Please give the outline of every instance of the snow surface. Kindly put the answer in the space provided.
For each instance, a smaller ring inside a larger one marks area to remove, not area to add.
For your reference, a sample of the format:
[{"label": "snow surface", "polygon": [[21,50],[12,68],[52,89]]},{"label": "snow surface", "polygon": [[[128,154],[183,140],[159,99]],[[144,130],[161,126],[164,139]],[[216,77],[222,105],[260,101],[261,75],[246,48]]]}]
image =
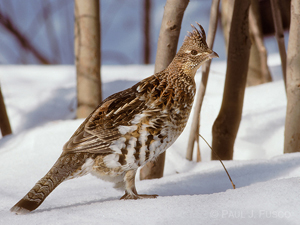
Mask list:
[{"label": "snow surface", "polygon": [[[30,214],[19,216],[12,213],[8,210],[26,194],[41,177],[49,170],[60,154],[63,145],[82,122],[82,119],[74,120],[76,103],[76,86],[75,70],[73,66],[0,66],[0,76],[1,86],[14,134],[0,139],[0,224],[157,224],[298,224],[300,203],[299,181],[300,169],[300,153],[287,154],[283,155],[283,141],[286,101],[278,55],[269,56],[269,64],[275,82],[247,88],[245,96],[243,115],[235,147],[234,160],[224,162],[236,186],[234,191],[219,161],[210,161],[210,149],[201,141],[201,153],[203,161],[199,163],[187,161],[185,155],[191,120],[181,136],[167,152],[164,177],[160,179],[140,181],[137,177],[137,189],[139,193],[160,195],[157,199],[134,200],[119,200],[123,193],[113,188],[113,184],[101,180],[90,175],[65,182],[58,186],[39,208]],[[211,127],[219,111],[223,90],[226,66],[225,62],[213,62],[210,76],[201,114],[201,134],[211,143]],[[102,70],[104,97],[132,85],[143,78],[152,74],[154,67],[150,66],[104,66]],[[199,83],[201,75],[196,75],[196,82]]]}]

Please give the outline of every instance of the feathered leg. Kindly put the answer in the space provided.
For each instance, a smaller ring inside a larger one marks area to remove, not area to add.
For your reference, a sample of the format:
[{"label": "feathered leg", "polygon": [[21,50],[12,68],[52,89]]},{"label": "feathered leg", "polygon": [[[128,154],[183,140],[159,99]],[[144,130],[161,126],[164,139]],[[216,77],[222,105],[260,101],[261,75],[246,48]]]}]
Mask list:
[{"label": "feathered leg", "polygon": [[127,171],[124,178],[125,184],[125,194],[120,198],[123,199],[136,199],[151,198],[155,198],[159,195],[139,195],[136,190],[135,184],[135,180],[136,170],[131,170]]}]

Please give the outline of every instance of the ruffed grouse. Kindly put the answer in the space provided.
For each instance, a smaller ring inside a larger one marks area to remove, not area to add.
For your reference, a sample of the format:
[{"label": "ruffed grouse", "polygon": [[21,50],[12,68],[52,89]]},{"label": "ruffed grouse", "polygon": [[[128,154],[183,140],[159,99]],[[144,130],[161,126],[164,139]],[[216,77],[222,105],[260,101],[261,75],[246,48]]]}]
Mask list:
[{"label": "ruffed grouse", "polygon": [[63,147],[63,152],[49,172],[10,210],[18,214],[24,214],[36,209],[55,188],[63,181],[90,173],[102,179],[116,183],[116,186],[125,188],[125,194],[121,199],[153,198],[157,195],[138,195],[135,186],[135,175],[138,168],[155,159],[170,146],[176,140],[183,130],[188,119],[192,106],[196,88],[194,78],[196,72],[202,63],[218,55],[207,46],[205,33],[202,26],[198,24],[200,29],[193,27],[193,31],[189,32],[182,46],[170,64],[166,69],[139,82],[130,88],[112,95],[104,100],[86,119]]}]

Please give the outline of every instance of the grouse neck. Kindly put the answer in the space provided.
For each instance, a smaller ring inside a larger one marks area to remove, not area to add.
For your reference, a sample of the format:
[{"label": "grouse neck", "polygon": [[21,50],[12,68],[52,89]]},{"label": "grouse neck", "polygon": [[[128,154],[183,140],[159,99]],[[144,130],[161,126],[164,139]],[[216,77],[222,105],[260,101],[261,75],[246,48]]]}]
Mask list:
[{"label": "grouse neck", "polygon": [[196,73],[200,66],[201,65],[193,66],[193,67],[186,65],[188,64],[181,61],[183,60],[179,60],[175,57],[168,67],[166,68],[166,72],[167,71],[172,74],[175,73],[181,76],[187,76],[192,78],[193,80],[194,78]]}]

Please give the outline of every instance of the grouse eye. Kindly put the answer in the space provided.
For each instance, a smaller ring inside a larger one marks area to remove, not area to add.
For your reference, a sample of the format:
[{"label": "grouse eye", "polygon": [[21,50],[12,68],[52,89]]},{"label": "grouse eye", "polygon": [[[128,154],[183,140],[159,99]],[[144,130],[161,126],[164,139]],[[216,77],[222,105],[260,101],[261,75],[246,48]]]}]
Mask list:
[{"label": "grouse eye", "polygon": [[196,55],[198,52],[195,50],[191,50],[191,53],[192,55]]}]

